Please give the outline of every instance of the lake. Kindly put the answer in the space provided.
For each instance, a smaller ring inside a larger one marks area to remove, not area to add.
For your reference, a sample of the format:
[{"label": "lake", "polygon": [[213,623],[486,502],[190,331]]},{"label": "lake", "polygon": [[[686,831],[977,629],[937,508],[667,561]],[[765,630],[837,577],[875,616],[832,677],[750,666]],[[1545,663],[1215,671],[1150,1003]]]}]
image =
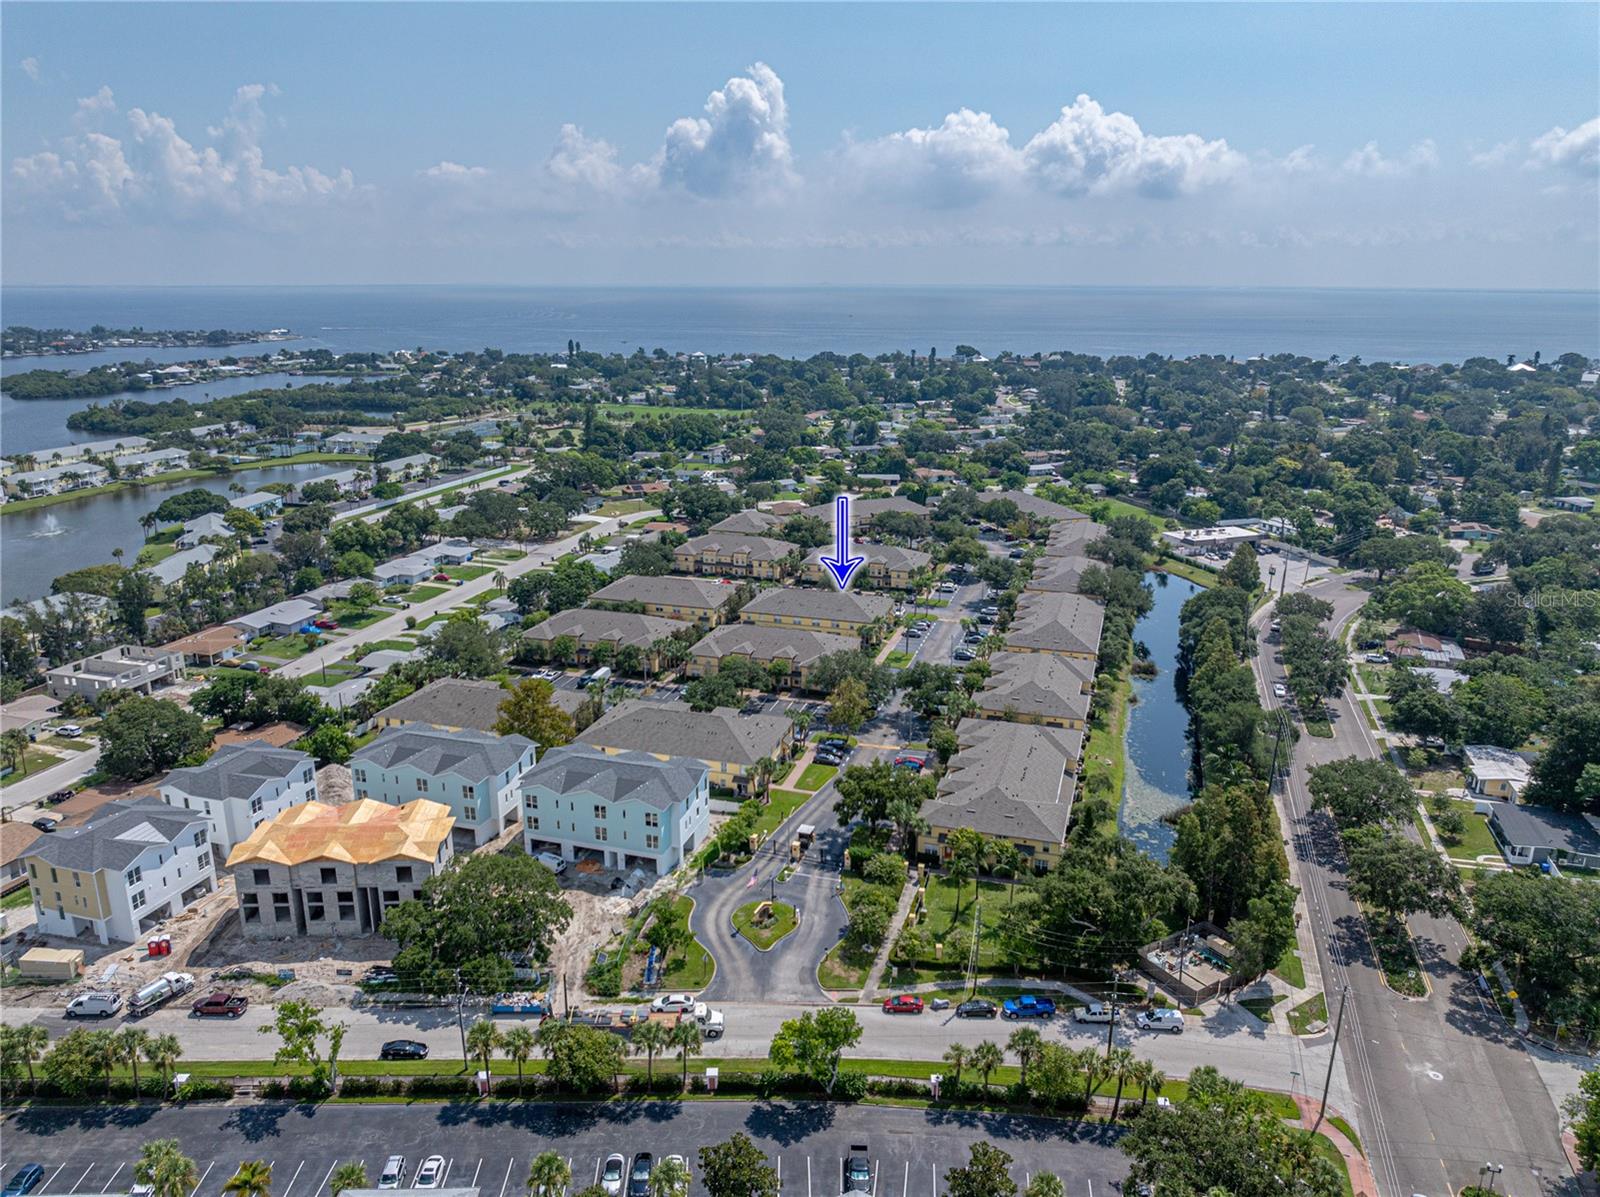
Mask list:
[{"label": "lake", "polygon": [[1175,829],[1161,819],[1188,804],[1191,749],[1188,737],[1188,714],[1176,691],[1179,615],[1184,602],[1202,589],[1190,581],[1160,572],[1145,575],[1154,592],[1154,607],[1134,625],[1133,639],[1146,645],[1158,671],[1154,679],[1133,679],[1135,701],[1130,710],[1126,735],[1126,770],[1118,820],[1120,832],[1155,859],[1166,862],[1175,840]]},{"label": "lake", "polygon": [[[106,439],[108,434],[67,429],[66,420],[71,414],[97,404],[104,407],[118,400],[159,402],[180,398],[197,405],[208,400],[265,388],[297,387],[324,382],[343,382],[349,380],[324,376],[271,373],[251,377],[222,379],[193,385],[76,399],[20,400],[0,393],[0,455],[7,456],[91,440]],[[27,359],[50,364],[50,368],[70,368],[76,372],[88,367],[82,360],[97,355],[79,355],[69,359]]]},{"label": "lake", "polygon": [[236,482],[252,490],[274,482],[296,482],[340,468],[338,464],[325,462],[260,468],[214,477],[136,487],[0,516],[0,605],[47,595],[52,579],[77,568],[113,562],[113,549],[124,549],[123,563],[130,566],[145,541],[139,519],[173,493],[200,487],[227,496],[229,484]]}]

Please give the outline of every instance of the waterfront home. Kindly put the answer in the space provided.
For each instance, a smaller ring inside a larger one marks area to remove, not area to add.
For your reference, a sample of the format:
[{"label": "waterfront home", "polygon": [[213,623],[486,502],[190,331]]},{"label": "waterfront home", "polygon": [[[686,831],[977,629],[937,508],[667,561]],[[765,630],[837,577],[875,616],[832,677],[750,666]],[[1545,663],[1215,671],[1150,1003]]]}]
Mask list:
[{"label": "waterfront home", "polygon": [[1005,649],[1015,652],[1053,652],[1093,662],[1098,656],[1105,611],[1098,601],[1079,594],[1024,592],[1018,603],[1016,613],[1005,634]]},{"label": "waterfront home", "polygon": [[201,815],[147,800],[106,803],[81,826],[63,827],[37,840],[24,858],[39,934],[69,939],[91,934],[100,944],[129,943],[164,920],[177,915],[217,886],[206,820]]},{"label": "waterfront home", "polygon": [[705,627],[717,627],[726,617],[737,587],[681,575],[646,576],[642,575],[626,575],[594,592],[589,599],[590,604],[641,605],[643,614],[683,622],[693,622]]},{"label": "waterfront home", "polygon": [[214,544],[203,544],[173,554],[149,566],[140,567],[141,571],[152,577],[163,590],[170,590],[180,584],[192,565],[206,571],[217,557],[223,555],[224,549]]},{"label": "waterfront home", "polygon": [[973,700],[976,712],[985,718],[1030,723],[1081,730],[1086,727],[1091,700],[1095,662],[1050,652],[1002,652],[993,653],[989,658],[990,674]]},{"label": "waterfront home", "polygon": [[237,534],[220,513],[211,512],[185,522],[181,533],[175,543],[180,550],[193,548],[208,540],[232,540]]},{"label": "waterfront home", "polygon": [[370,935],[380,931],[384,919],[398,903],[419,898],[423,883],[448,867],[454,855],[452,832],[455,821],[447,805],[426,799],[417,799],[395,806],[364,799],[336,806],[314,801],[288,809],[256,828],[227,858],[233,874],[242,934],[249,938]]},{"label": "waterfront home", "polygon": [[31,458],[33,469],[45,469],[82,462],[91,457],[102,457],[121,452],[133,452],[149,448],[150,439],[140,436],[123,436],[116,438],[82,442],[75,444],[38,450],[23,454],[14,454],[3,460],[8,472],[18,468],[18,462]]},{"label": "waterfront home", "polygon": [[764,758],[778,763],[788,758],[793,724],[785,717],[769,715],[745,715],[722,707],[709,712],[695,712],[686,703],[630,700],[617,705],[579,735],[579,741],[609,752],[645,752],[662,759],[687,756],[703,762],[710,771],[711,784],[746,798],[752,793],[754,764]]},{"label": "waterfront home", "polygon": [[263,823],[289,808],[318,798],[313,759],[304,752],[252,740],[223,745],[201,766],[173,769],[160,783],[160,797],[167,805],[197,812],[206,818],[214,851],[221,859]]},{"label": "waterfront home", "polygon": [[299,491],[303,494],[306,487],[318,484],[332,484],[341,496],[347,498],[364,496],[368,492],[373,480],[373,470],[369,466],[360,468],[338,471],[305,480],[299,484]]},{"label": "waterfront home", "polygon": [[357,750],[350,762],[355,797],[399,805],[419,797],[446,803],[455,819],[455,835],[467,849],[484,845],[519,821],[517,779],[535,762],[536,744],[521,736],[488,734],[470,730],[443,731],[420,723],[386,727],[377,738]]},{"label": "waterfront home", "polygon": [[109,471],[104,467],[93,463],[81,461],[76,463],[14,473],[4,477],[5,486],[18,498],[31,498],[62,494],[104,485],[110,481]]},{"label": "waterfront home", "polygon": [[323,444],[327,451],[337,453],[369,455],[388,433],[384,431],[365,431],[353,430],[334,434],[325,438]]},{"label": "waterfront home", "polygon": [[635,751],[609,752],[583,743],[552,748],[521,780],[525,850],[530,854],[551,850],[566,860],[595,857],[604,867],[625,870],[644,865],[660,876],[674,871],[705,841],[710,829],[710,773],[700,759],[656,756]]},{"label": "waterfront home", "polygon": [[182,654],[135,645],[122,645],[49,670],[46,675],[46,684],[50,694],[60,699],[74,695],[93,703],[114,691],[128,691],[151,694],[156,686],[176,680],[182,676],[184,661]]},{"label": "waterfront home", "polygon": [[388,480],[397,482],[414,480],[426,476],[435,470],[440,459],[431,453],[421,453],[387,460],[377,463],[377,470],[387,471]]},{"label": "waterfront home", "polygon": [[281,512],[283,505],[282,497],[271,492],[257,491],[229,500],[230,507],[246,511],[263,519],[271,518]]}]

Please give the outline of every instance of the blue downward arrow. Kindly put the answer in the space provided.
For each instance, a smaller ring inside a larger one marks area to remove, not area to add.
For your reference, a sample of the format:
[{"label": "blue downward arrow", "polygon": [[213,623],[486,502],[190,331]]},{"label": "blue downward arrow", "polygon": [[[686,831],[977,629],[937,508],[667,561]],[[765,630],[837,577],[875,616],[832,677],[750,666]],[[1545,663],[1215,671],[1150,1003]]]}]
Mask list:
[{"label": "blue downward arrow", "polygon": [[863,556],[850,554],[851,498],[847,495],[839,495],[835,502],[835,550],[833,558],[825,555],[819,561],[828,569],[834,580],[838,590],[844,590],[855,572],[866,561]]}]

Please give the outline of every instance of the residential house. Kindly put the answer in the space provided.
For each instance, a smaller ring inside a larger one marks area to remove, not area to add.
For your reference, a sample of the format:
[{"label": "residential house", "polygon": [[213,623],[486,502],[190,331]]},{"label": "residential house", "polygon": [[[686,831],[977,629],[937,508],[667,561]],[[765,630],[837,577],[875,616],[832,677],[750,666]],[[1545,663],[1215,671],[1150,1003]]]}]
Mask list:
[{"label": "residential house", "polygon": [[747,797],[753,790],[753,768],[759,760],[768,759],[778,763],[788,758],[793,724],[787,718],[769,715],[743,715],[723,707],[709,712],[693,712],[686,703],[631,700],[617,705],[579,735],[579,741],[609,752],[644,752],[660,758],[691,757],[704,763],[709,768],[711,785]]},{"label": "residential house", "polygon": [[[500,707],[510,693],[497,682],[450,678],[442,678],[429,683],[417,691],[378,712],[374,718],[374,727],[386,728],[408,723],[423,724],[446,731],[474,730],[491,734],[500,716]],[[555,688],[551,701],[576,719],[590,703],[589,695],[582,691]]]},{"label": "residential house", "polygon": [[611,656],[624,647],[637,648],[642,655],[646,671],[653,674],[661,668],[660,656],[653,646],[685,628],[681,622],[628,612],[590,608],[572,608],[558,613],[521,633],[525,643],[538,649],[543,659],[551,660],[554,642],[559,637],[569,637],[575,644],[574,660],[581,664],[597,661],[596,648],[607,644]]},{"label": "residential house", "polygon": [[1005,648],[1014,652],[1051,652],[1094,662],[1098,657],[1105,610],[1097,600],[1079,594],[1023,592],[1013,619],[1005,633]]},{"label": "residential house", "polygon": [[72,464],[12,473],[5,477],[5,485],[19,498],[45,497],[105,485],[110,481],[109,471],[105,467],[85,461]]},{"label": "residential house", "polygon": [[193,548],[208,540],[232,541],[237,534],[220,513],[211,512],[185,522],[181,533],[175,543],[178,549],[183,550]]},{"label": "residential house", "polygon": [[1095,662],[1051,652],[999,652],[989,657],[991,673],[974,699],[975,710],[985,718],[1039,724],[1082,731],[1086,729],[1092,694]]},{"label": "residential house", "polygon": [[1391,635],[1386,642],[1386,651],[1395,659],[1419,660],[1436,667],[1449,668],[1465,660],[1465,653],[1454,640],[1414,630],[1401,630]]},{"label": "residential house", "polygon": [[1059,858],[1065,840],[1075,794],[1074,764],[1076,757],[1069,734],[1059,729],[988,720],[964,719],[957,729],[959,746],[939,784],[935,799],[920,809],[929,829],[918,835],[918,853],[949,860],[949,836],[958,829],[970,829],[992,839],[1013,843],[1034,871],[1045,871]]},{"label": "residential house", "polygon": [[111,458],[122,479],[134,479],[186,469],[189,461],[189,450],[173,448],[169,449],[117,455]]},{"label": "residential house", "polygon": [[1503,748],[1487,745],[1466,745],[1462,749],[1469,792],[1487,797],[1504,800],[1519,801],[1532,780],[1532,768],[1528,761],[1519,754]]},{"label": "residential house", "polygon": [[691,539],[674,548],[674,571],[679,573],[781,580],[789,571],[790,554],[798,554],[798,548],[789,542],[753,535],[731,534],[709,534]]},{"label": "residential house", "polygon": [[[931,567],[932,557],[926,552],[878,543],[854,543],[851,552],[865,559],[854,579],[855,582],[881,589],[912,590],[918,576]],[[812,550],[805,560],[804,577],[817,585],[835,586],[834,577],[822,564],[822,558],[833,554],[832,546]]]},{"label": "residential house", "polygon": [[304,599],[292,599],[254,612],[239,616],[229,621],[229,625],[239,630],[248,638],[263,636],[276,637],[294,633],[321,616],[322,608],[320,604]]},{"label": "residential house", "polygon": [[0,892],[8,892],[27,884],[26,858],[35,843],[44,832],[28,823],[12,820],[0,822]]},{"label": "residential house", "polygon": [[860,637],[829,634],[791,627],[780,627],[749,623],[736,623],[716,628],[694,645],[687,671],[692,678],[715,674],[724,661],[734,657],[749,660],[770,671],[774,664],[782,664],[787,670],[786,684],[810,690],[810,671],[817,661],[832,654],[860,650]]},{"label": "residential house", "polygon": [[419,897],[422,885],[450,863],[454,855],[452,832],[455,822],[448,805],[421,798],[393,806],[361,798],[339,806],[314,801],[290,808],[259,826],[231,852],[227,862],[233,872],[242,934],[249,938],[370,935],[379,932],[388,913],[399,903]]},{"label": "residential house", "polygon": [[184,667],[183,654],[135,645],[124,645],[48,670],[45,680],[50,694],[60,699],[73,694],[94,704],[113,691],[133,691],[149,695],[155,687],[181,678]]},{"label": "residential house", "polygon": [[646,615],[683,622],[692,622],[704,627],[715,627],[725,619],[736,590],[733,586],[681,575],[648,576],[640,575],[625,575],[594,592],[589,599],[590,604],[639,604]]},{"label": "residential house", "polygon": [[1492,526],[1475,521],[1449,523],[1447,534],[1447,539],[1456,539],[1471,543],[1491,543],[1500,536],[1500,531]]},{"label": "residential house", "polygon": [[162,590],[171,590],[181,583],[192,565],[206,571],[218,557],[224,555],[224,548],[208,543],[179,551],[150,565],[140,567],[141,571],[152,577]]},{"label": "residential house", "polygon": [[1495,803],[1489,813],[1489,829],[1509,864],[1541,865],[1548,861],[1554,865],[1600,870],[1600,831],[1593,820],[1580,814],[1564,812],[1537,806],[1512,803]]},{"label": "residential house", "polygon": [[447,732],[421,723],[387,727],[373,740],[356,751],[350,762],[355,797],[399,805],[419,797],[447,803],[456,820],[454,833],[466,848],[477,847],[489,842],[519,820],[516,781],[534,762],[536,745],[520,735],[499,736],[466,729]]},{"label": "residential house", "polygon": [[522,779],[525,849],[530,853],[554,851],[567,860],[596,855],[605,867],[621,870],[647,866],[661,877],[685,863],[710,834],[710,771],[703,761],[694,758],[662,757],[635,751],[608,752],[584,743],[552,748]]},{"label": "residential house", "polygon": [[336,453],[369,455],[389,432],[383,431],[367,431],[354,430],[345,432],[332,434],[324,439],[324,447],[330,452]]},{"label": "residential house", "polygon": [[[31,740],[37,739],[45,724],[59,717],[60,701],[46,694],[36,692],[29,694],[23,694],[11,702],[0,705],[0,733],[15,731],[20,731]],[[11,765],[4,764],[8,774]]]},{"label": "residential house", "polygon": [[17,461],[31,457],[35,469],[46,469],[80,463],[92,457],[103,457],[123,452],[132,452],[148,448],[150,439],[140,436],[123,436],[115,438],[90,441],[58,447],[37,450],[24,454],[14,454],[5,460],[8,467],[14,468]]},{"label": "residential house", "polygon": [[1548,505],[1562,511],[1581,513],[1589,513],[1595,509],[1596,500],[1587,496],[1573,495],[1553,498],[1547,501]]},{"label": "residential house", "polygon": [[726,517],[709,527],[708,532],[712,534],[725,534],[763,536],[781,527],[785,520],[773,514],[751,508]]},{"label": "residential house", "polygon": [[154,801],[109,802],[80,827],[64,827],[37,840],[24,858],[40,934],[70,939],[92,934],[101,944],[135,942],[146,930],[180,913],[200,897],[215,890],[215,873],[205,817]]},{"label": "residential house", "polygon": [[410,481],[422,478],[435,471],[440,460],[436,455],[429,453],[421,453],[391,459],[377,463],[377,469],[387,471],[388,480],[397,482]]},{"label": "residential house", "polygon": [[741,622],[778,627],[796,627],[876,640],[892,617],[894,602],[886,596],[830,588],[798,589],[779,587],[764,591],[746,604],[739,614]]},{"label": "residential house", "polygon": [[258,740],[224,745],[200,766],[174,769],[160,782],[160,798],[168,805],[198,812],[206,818],[213,849],[219,859],[225,859],[234,846],[248,838],[258,826],[289,808],[318,798],[314,761],[304,751],[276,747]]},{"label": "residential house", "polygon": [[374,567],[372,575],[377,585],[384,588],[411,586],[426,581],[439,571],[432,557],[425,552],[418,552],[381,563]]},{"label": "residential house", "polygon": [[342,497],[348,498],[365,496],[373,481],[374,473],[371,467],[357,468],[333,472],[303,481],[299,487],[302,494],[307,486],[324,483],[332,485]]},{"label": "residential house", "polygon": [[256,491],[229,500],[230,507],[246,511],[263,519],[269,519],[280,513],[283,507],[283,500],[281,496],[267,491]]}]

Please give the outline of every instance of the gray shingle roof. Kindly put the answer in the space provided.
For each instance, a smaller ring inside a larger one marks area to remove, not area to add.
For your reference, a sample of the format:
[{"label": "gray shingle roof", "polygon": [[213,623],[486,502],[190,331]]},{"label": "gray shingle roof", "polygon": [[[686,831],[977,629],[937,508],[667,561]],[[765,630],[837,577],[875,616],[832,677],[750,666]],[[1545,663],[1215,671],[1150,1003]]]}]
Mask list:
[{"label": "gray shingle roof", "polygon": [[590,595],[590,602],[639,602],[699,608],[713,610],[721,608],[733,597],[735,588],[712,581],[681,575],[648,576],[627,574]]},{"label": "gray shingle roof", "polygon": [[958,726],[959,751],[953,756],[933,802],[923,809],[923,815],[932,826],[969,827],[984,834],[1058,842],[1065,836],[1073,802],[1075,781],[1066,774],[1072,759],[1069,737],[1057,729],[1006,722],[966,719]]},{"label": "gray shingle roof", "polygon": [[697,656],[723,657],[733,655],[743,655],[760,662],[784,659],[804,668],[822,657],[835,653],[859,651],[858,639],[797,628],[783,628],[749,624],[731,624],[717,628],[694,645],[692,651]]},{"label": "gray shingle roof", "polygon": [[1051,653],[1026,653],[1000,652],[989,657],[991,673],[976,699],[979,709],[1003,712],[1009,710],[1022,714],[1043,717],[1087,719],[1091,698],[1086,691],[1093,678],[1094,666],[1092,662]]},{"label": "gray shingle roof", "polygon": [[251,796],[266,782],[290,780],[312,764],[312,758],[303,752],[288,748],[278,748],[259,740],[226,744],[201,766],[173,769],[161,783],[163,789],[170,787],[193,797],[220,799]]},{"label": "gray shingle roof", "polygon": [[733,533],[717,533],[693,538],[674,549],[675,555],[691,554],[696,557],[708,552],[717,556],[748,555],[752,561],[780,561],[797,547],[789,542],[756,535],[748,535]]},{"label": "gray shingle roof", "polygon": [[1083,521],[1089,519],[1085,514],[1069,507],[1017,490],[1008,490],[999,492],[985,492],[979,495],[980,502],[986,503],[1004,499],[1013,502],[1021,512],[1040,518],[1058,521]]},{"label": "gray shingle roof", "polygon": [[600,749],[583,743],[554,748],[520,780],[523,791],[537,787],[563,795],[581,793],[609,802],[639,801],[662,811],[694,793],[707,773],[706,765],[698,759],[673,757],[665,761],[641,752],[606,753]]},{"label": "gray shingle roof", "polygon": [[726,534],[730,533],[739,534],[763,535],[784,523],[782,518],[767,512],[749,509],[726,517],[709,527],[709,533]]},{"label": "gray shingle roof", "polygon": [[351,764],[372,766],[385,770],[408,767],[430,776],[450,773],[472,782],[480,782],[513,768],[534,744],[520,735],[501,736],[472,730],[445,731],[419,724],[406,724],[386,729],[352,756]]},{"label": "gray shingle roof", "polygon": [[1045,651],[1098,654],[1104,615],[1103,607],[1093,599],[1078,594],[1025,592],[1018,604],[1017,612],[1004,637],[1007,647]]},{"label": "gray shingle roof", "polygon": [[685,623],[660,617],[616,611],[587,608],[573,608],[558,613],[524,632],[523,639],[547,643],[561,635],[572,636],[580,645],[589,646],[603,641],[646,649],[655,642],[685,628]]},{"label": "gray shingle roof", "polygon": [[[852,543],[851,553],[865,557],[868,562],[881,563],[891,569],[902,569],[913,572],[929,565],[933,559],[930,554],[917,550],[890,545],[867,542]],[[832,545],[814,549],[806,558],[808,566],[817,564],[825,554],[831,556],[834,551]]]},{"label": "gray shingle roof", "polygon": [[171,807],[162,802],[140,801],[131,803],[115,802],[104,805],[84,826],[60,829],[37,842],[29,852],[56,867],[88,872],[110,869],[121,870],[152,846],[173,844],[194,829],[206,827],[206,818],[194,812]]},{"label": "gray shingle roof", "polygon": [[[853,519],[866,523],[883,513],[896,512],[919,516],[931,514],[929,508],[910,499],[899,497],[872,499],[855,499],[852,505]],[[836,505],[831,501],[805,509],[803,514],[832,522]]]},{"label": "gray shingle roof", "polygon": [[489,733],[498,719],[500,706],[509,693],[496,682],[464,679],[447,678],[436,680],[379,712],[377,718],[381,720],[427,724],[450,728],[463,728]]},{"label": "gray shingle roof", "polygon": [[1491,817],[1512,846],[1564,850],[1570,853],[1584,855],[1600,855],[1600,832],[1580,815],[1513,803],[1497,802],[1491,809]]},{"label": "gray shingle roof", "polygon": [[1077,593],[1084,571],[1099,564],[1086,556],[1076,555],[1066,555],[1051,557],[1042,557],[1035,563],[1032,575],[1025,585],[1025,590],[1039,592]]},{"label": "gray shingle roof", "polygon": [[777,587],[764,591],[742,609],[741,618],[750,614],[763,614],[775,616],[844,620],[865,623],[890,616],[893,610],[893,600],[885,596],[834,590],[831,586],[811,588]]},{"label": "gray shingle roof", "polygon": [[1102,538],[1108,532],[1105,526],[1090,520],[1073,520],[1055,523],[1051,528],[1043,554],[1046,557],[1077,556],[1083,554],[1087,546]]},{"label": "gray shingle roof", "polygon": [[686,703],[662,703],[633,700],[618,705],[578,736],[579,742],[610,748],[696,758],[700,760],[746,765],[781,751],[792,725],[787,718],[768,715],[742,715],[725,708],[703,713],[692,711]]}]

